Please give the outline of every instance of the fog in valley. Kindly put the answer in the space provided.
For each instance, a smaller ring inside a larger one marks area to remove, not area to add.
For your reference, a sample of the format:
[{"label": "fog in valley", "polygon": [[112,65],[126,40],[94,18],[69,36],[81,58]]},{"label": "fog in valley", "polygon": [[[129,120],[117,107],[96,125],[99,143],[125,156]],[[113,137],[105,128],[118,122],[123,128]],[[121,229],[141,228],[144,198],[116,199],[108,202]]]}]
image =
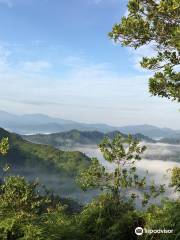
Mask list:
[{"label": "fog in valley", "polygon": [[[167,189],[166,188],[166,193],[163,195],[172,198],[177,198],[177,194],[176,192],[175,194],[173,189],[169,187],[170,171],[173,167],[180,167],[180,145],[173,145],[161,143],[142,143],[140,144],[146,145],[147,148],[141,160],[137,162],[136,166],[137,168],[137,172],[140,176],[144,176],[147,175],[147,181],[150,182],[154,180],[155,184],[159,185],[161,184],[165,184]],[[71,148],[71,150],[77,150],[83,152],[88,156],[91,157],[95,157],[99,160],[101,164],[105,166],[108,171],[112,171],[113,170],[115,166],[111,163],[107,162],[103,157],[100,150],[94,145],[90,145],[92,146],[79,146]],[[67,148],[63,148],[63,150],[67,150]],[[70,150],[69,147],[68,150]]]},{"label": "fog in valley", "polygon": [[35,181],[39,183],[39,190],[43,195],[46,191],[50,194],[57,195],[61,197],[62,198],[66,198],[73,199],[77,201],[82,204],[84,204],[90,202],[92,198],[93,197],[98,195],[98,191],[96,190],[89,190],[86,192],[82,191],[76,183],[75,178],[67,176],[52,172],[48,172],[44,169],[37,169],[36,167],[32,168],[19,168],[21,167],[14,168],[14,167],[7,173],[3,173],[1,168],[0,171],[0,175],[4,177],[10,175],[8,176],[16,175],[23,176],[27,179],[34,182]]},{"label": "fog in valley", "polygon": [[[169,170],[176,166],[180,166],[180,162],[178,162],[178,158],[180,155],[180,145],[171,145],[158,143],[154,144],[150,143],[142,143],[147,146],[147,149],[143,156],[142,160],[138,161],[137,165],[137,171],[140,176],[145,176],[148,169],[148,173],[147,180],[149,181],[154,180],[156,184],[165,184],[168,188],[165,195],[171,198],[175,198],[177,197],[173,190],[168,187],[170,174]],[[51,192],[62,197],[72,198],[83,204],[88,202],[94,197],[98,195],[98,190],[92,190],[84,192],[78,187],[73,178],[54,173],[43,171],[43,169],[37,169],[35,165],[34,168],[22,168],[12,169],[9,174],[19,175],[26,176],[27,179],[32,180],[37,179],[38,182]],[[78,145],[80,146],[65,148],[60,148],[63,150],[76,150],[80,151],[84,153],[90,157],[96,157],[107,169],[109,171],[113,170],[114,165],[104,160],[104,159],[100,151],[96,145]],[[177,162],[175,161],[177,158]]]}]

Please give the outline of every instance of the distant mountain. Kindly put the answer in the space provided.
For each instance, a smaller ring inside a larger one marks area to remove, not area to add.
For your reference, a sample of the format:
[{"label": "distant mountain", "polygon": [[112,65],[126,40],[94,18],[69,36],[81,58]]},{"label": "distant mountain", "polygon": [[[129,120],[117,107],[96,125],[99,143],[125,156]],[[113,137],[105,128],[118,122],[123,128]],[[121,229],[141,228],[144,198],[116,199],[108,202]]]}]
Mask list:
[{"label": "distant mountain", "polygon": [[52,117],[42,114],[35,114],[15,115],[4,111],[0,111],[0,126],[7,130],[21,134],[53,133],[60,132],[70,131],[71,130],[76,129],[80,131],[98,131],[104,133],[112,132],[115,131],[119,131],[125,134],[137,134],[139,133],[146,136],[150,138],[156,138],[171,137],[176,134],[180,134],[180,130],[176,131],[168,128],[160,128],[155,126],[147,125],[137,125],[120,127],[116,127],[105,124],[92,124],[82,123],[74,121],[57,118]]},{"label": "distant mountain", "polygon": [[67,131],[74,129],[76,129],[85,131],[94,131],[99,130],[97,131],[107,132],[116,130],[118,128],[103,124],[91,124],[81,123],[69,120],[66,120],[58,118],[50,117],[46,115],[41,114],[37,114],[15,115],[4,111],[0,111],[0,126],[10,131],[15,132],[21,134],[45,133],[51,133]]},{"label": "distant mountain", "polygon": [[[118,133],[119,133],[125,138],[128,136],[117,131],[115,131],[108,133],[104,133],[96,131],[88,131],[70,130],[72,131],[58,133],[48,134],[25,135],[24,134],[23,138],[34,143],[43,144],[47,144],[56,147],[61,147],[61,146],[65,147],[69,146],[86,145],[96,145],[100,143],[105,136],[112,138]],[[155,141],[141,134],[134,134],[133,137],[141,141],[151,142],[155,142]]]},{"label": "distant mountain", "polygon": [[72,176],[77,175],[78,171],[86,167],[90,164],[90,160],[87,156],[82,153],[78,151],[72,151],[74,152],[66,151],[62,151],[46,145],[30,143],[17,134],[11,133],[1,128],[0,129],[0,140],[4,137],[8,137],[10,148],[7,155],[3,156],[0,156],[0,165],[2,166],[6,163],[12,164],[11,165],[16,168],[19,167],[23,168],[30,167],[35,169],[38,168],[46,170],[49,172],[51,171],[62,174]]},{"label": "distant mountain", "polygon": [[75,124],[75,122],[68,120],[61,119],[57,118],[53,118],[46,115],[40,114],[35,114],[17,115],[11,114],[7,112],[3,111],[0,111],[0,126],[10,131],[22,134],[36,133],[40,132],[44,133],[47,132],[51,132],[62,131],[66,129],[66,125],[71,125]]},{"label": "distant mountain", "polygon": [[180,135],[180,130],[174,130],[167,128],[162,128],[150,125],[134,125],[132,126],[128,126],[120,127],[119,130],[120,131],[126,134],[130,133],[133,134],[140,133],[151,138],[155,138],[170,137],[179,133]]},{"label": "distant mountain", "polygon": [[0,111],[0,123],[1,125],[6,124],[15,124],[19,125],[20,124],[26,124],[35,125],[52,123],[61,124],[71,124],[75,123],[74,121],[61,119],[53,117],[48,116],[43,114],[29,114],[19,115],[11,114],[5,111]]},{"label": "distant mountain", "polygon": [[46,144],[51,145],[55,147],[66,146],[71,146],[79,144],[98,144],[103,139],[104,135],[104,133],[99,132],[95,131],[89,132],[85,132],[77,130],[70,130],[72,131],[57,133],[50,134],[46,134],[26,135],[22,137],[27,140],[35,143]]}]

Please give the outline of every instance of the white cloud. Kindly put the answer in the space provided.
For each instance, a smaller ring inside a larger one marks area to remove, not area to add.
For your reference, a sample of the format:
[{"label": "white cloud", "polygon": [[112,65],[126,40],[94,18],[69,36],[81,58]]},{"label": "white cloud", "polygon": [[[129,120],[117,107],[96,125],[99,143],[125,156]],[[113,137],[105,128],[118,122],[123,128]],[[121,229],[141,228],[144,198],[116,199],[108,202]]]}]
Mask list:
[{"label": "white cloud", "polygon": [[[52,62],[40,61],[27,61],[23,63],[17,63],[15,68],[11,67],[8,71],[0,75],[0,89],[7,89],[6,92],[0,90],[0,94],[2,98],[10,96],[17,100],[22,98],[27,101],[46,101],[52,98],[54,102],[59,102],[69,106],[74,106],[74,109],[78,108],[89,109],[107,109],[114,109],[114,111],[118,111],[118,109],[126,109],[129,111],[128,103],[125,103],[125,98],[122,102],[119,106],[115,103],[120,98],[130,96],[131,99],[136,93],[136,86],[129,92],[131,86],[132,80],[130,77],[124,77],[120,74],[113,71],[108,63],[101,63],[89,62],[86,58],[82,58],[75,56],[67,56],[61,60],[59,66],[60,70],[65,64],[67,68],[66,74],[62,76],[61,73],[54,77],[48,76],[49,72],[44,72],[42,71],[47,70],[52,66]],[[133,80],[139,81],[135,76]]]},{"label": "white cloud", "polygon": [[32,72],[41,72],[48,69],[52,67],[52,64],[50,62],[42,60],[37,60],[39,61],[28,61],[21,64],[21,67],[23,71]]},{"label": "white cloud", "polygon": [[[59,62],[59,53],[52,58],[45,58],[49,61],[33,59],[27,60],[27,54],[20,56],[21,60],[17,61],[17,50],[14,54],[12,47],[10,53],[5,48],[0,48],[0,56],[3,71],[0,71],[0,97],[1,95],[0,109],[5,109],[8,111],[15,111],[23,113],[32,112],[40,112],[64,118],[87,122],[104,122],[115,125],[140,124],[147,123],[151,124],[173,126],[178,128],[179,124],[179,119],[178,106],[171,103],[167,103],[163,100],[149,97],[147,82],[148,76],[144,74],[140,76],[130,75],[130,72],[123,75],[120,71],[115,71],[111,65],[105,62],[90,61],[87,57],[72,55],[68,56],[64,54]],[[12,64],[14,55],[16,65]],[[141,56],[141,51],[137,53]]]},{"label": "white cloud", "polygon": [[11,53],[10,52],[10,51],[1,46],[0,47],[0,72],[4,72],[8,70],[9,66],[9,64],[8,59]]},{"label": "white cloud", "polygon": [[128,17],[129,13],[129,12],[128,8],[127,8],[124,14],[123,15],[123,16]]}]

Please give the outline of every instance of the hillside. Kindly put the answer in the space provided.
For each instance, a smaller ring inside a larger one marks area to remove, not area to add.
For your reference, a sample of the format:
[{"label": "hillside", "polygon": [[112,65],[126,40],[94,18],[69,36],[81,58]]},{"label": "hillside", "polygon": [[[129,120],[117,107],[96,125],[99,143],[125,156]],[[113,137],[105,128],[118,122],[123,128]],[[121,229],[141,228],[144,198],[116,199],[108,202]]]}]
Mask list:
[{"label": "hillside", "polygon": [[62,151],[46,145],[30,143],[18,135],[4,130],[4,129],[0,128],[0,139],[3,137],[8,137],[10,146],[10,149],[7,155],[4,157],[1,156],[0,159],[1,165],[6,162],[10,163],[13,167],[25,167],[42,168],[48,170],[48,172],[53,171],[61,173],[68,175],[76,175],[79,170],[88,166],[89,164],[89,158],[82,153],[77,151],[69,152],[71,151]]},{"label": "hillside", "polygon": [[[106,134],[101,132],[95,131],[87,131],[71,130],[71,131],[59,133],[49,134],[45,134],[27,135],[23,136],[23,138],[29,141],[40,144],[46,144],[51,145],[55,147],[66,146],[66,147],[70,146],[83,145],[96,145],[100,143],[105,136],[112,138],[118,133],[119,133],[125,137],[127,137],[128,136],[117,131],[111,132]],[[153,140],[141,134],[137,134],[133,135],[133,137],[139,140],[150,142],[154,142]]]}]

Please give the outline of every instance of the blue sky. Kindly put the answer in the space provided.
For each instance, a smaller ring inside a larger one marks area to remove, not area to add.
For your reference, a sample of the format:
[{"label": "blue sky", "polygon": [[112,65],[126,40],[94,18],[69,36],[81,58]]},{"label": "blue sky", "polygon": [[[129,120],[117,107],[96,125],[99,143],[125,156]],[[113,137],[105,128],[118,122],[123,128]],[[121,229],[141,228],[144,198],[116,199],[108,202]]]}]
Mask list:
[{"label": "blue sky", "polygon": [[0,13],[1,17],[0,28],[0,109],[19,114],[30,113],[42,113],[63,118],[92,123],[100,122],[118,126],[133,124],[152,124],[163,127],[180,128],[180,116],[178,104],[156,97],[151,97],[148,91],[147,79],[152,73],[142,70],[139,66],[138,61],[144,55],[153,55],[151,47],[144,47],[136,51],[116,45],[108,38],[107,34],[111,29],[113,24],[118,21],[127,12],[125,0],[26,0],[0,0]]}]

